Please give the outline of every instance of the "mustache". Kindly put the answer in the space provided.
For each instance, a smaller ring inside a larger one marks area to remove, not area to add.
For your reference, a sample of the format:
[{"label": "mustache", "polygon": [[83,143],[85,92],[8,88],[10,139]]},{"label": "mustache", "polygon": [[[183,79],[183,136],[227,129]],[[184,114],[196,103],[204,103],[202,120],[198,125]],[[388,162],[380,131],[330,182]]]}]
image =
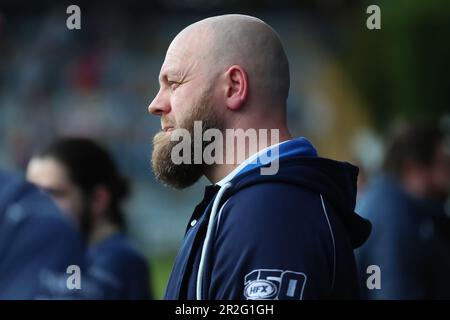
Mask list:
[{"label": "mustache", "polygon": [[174,128],[176,127],[176,125],[175,121],[170,119],[161,117],[161,128],[171,127]]}]

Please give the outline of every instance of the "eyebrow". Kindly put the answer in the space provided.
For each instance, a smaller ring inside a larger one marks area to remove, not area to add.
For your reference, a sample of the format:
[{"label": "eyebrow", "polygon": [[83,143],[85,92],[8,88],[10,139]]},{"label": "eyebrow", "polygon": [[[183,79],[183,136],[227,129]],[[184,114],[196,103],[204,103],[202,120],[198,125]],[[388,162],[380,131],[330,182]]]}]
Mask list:
[{"label": "eyebrow", "polygon": [[181,72],[177,72],[173,69],[166,69],[160,74],[159,79],[160,82],[167,82],[168,80],[168,78],[175,77],[179,78],[181,79],[183,77]]},{"label": "eyebrow", "polygon": [[162,83],[166,83],[167,81],[167,75],[165,73],[161,73],[158,78],[158,80],[160,84]]}]

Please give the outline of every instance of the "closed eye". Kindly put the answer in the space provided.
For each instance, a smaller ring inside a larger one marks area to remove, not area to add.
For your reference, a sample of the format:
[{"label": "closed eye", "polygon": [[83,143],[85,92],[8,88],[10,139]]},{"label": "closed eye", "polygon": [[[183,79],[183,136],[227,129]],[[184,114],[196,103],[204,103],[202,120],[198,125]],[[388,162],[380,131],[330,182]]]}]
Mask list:
[{"label": "closed eye", "polygon": [[176,90],[181,83],[173,81],[169,81],[168,84],[172,91]]}]

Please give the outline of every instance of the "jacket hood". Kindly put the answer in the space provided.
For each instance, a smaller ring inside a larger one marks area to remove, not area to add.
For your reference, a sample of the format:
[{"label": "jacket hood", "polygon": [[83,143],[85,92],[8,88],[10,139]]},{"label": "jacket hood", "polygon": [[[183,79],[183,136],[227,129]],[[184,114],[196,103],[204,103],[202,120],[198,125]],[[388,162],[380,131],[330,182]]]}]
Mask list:
[{"label": "jacket hood", "polygon": [[341,220],[348,233],[352,246],[356,248],[362,245],[367,239],[371,231],[371,223],[367,220],[358,215],[355,211],[357,184],[358,168],[346,162],[342,162],[324,158],[317,157],[315,150],[309,142],[303,138],[299,138],[281,144],[278,158],[279,164],[278,172],[273,175],[265,175],[261,174],[261,165],[252,166],[248,166],[231,180],[233,186],[230,191],[233,194],[244,188],[248,187],[255,184],[269,182],[279,182],[293,184],[310,190],[322,194],[329,203],[334,208],[336,213]]},{"label": "jacket hood", "polygon": [[18,177],[0,170],[0,221],[9,205],[17,201],[22,197],[33,189],[32,185],[25,182]]}]

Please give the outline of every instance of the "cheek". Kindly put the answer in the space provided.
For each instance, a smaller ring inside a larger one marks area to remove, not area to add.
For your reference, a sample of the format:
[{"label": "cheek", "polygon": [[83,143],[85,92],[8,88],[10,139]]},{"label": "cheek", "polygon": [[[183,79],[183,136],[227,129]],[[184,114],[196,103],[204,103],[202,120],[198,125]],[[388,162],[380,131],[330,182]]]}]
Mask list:
[{"label": "cheek", "polygon": [[73,191],[74,192],[69,192],[65,195],[56,200],[58,204],[73,220],[74,218],[77,222],[79,220],[82,214],[83,206],[81,194],[77,192]]},{"label": "cheek", "polygon": [[184,88],[180,87],[180,88],[176,90],[173,94],[171,98],[171,114],[168,115],[171,116],[170,120],[174,121],[178,127],[189,114],[192,109],[194,100],[193,98],[196,93],[195,90],[187,90],[190,88],[186,87]]},{"label": "cheek", "polygon": [[70,203],[68,203],[67,199],[63,197],[56,197],[58,198],[54,198],[54,200],[56,203],[58,207],[62,212],[65,215],[73,219],[75,218],[74,214],[72,213]]}]

